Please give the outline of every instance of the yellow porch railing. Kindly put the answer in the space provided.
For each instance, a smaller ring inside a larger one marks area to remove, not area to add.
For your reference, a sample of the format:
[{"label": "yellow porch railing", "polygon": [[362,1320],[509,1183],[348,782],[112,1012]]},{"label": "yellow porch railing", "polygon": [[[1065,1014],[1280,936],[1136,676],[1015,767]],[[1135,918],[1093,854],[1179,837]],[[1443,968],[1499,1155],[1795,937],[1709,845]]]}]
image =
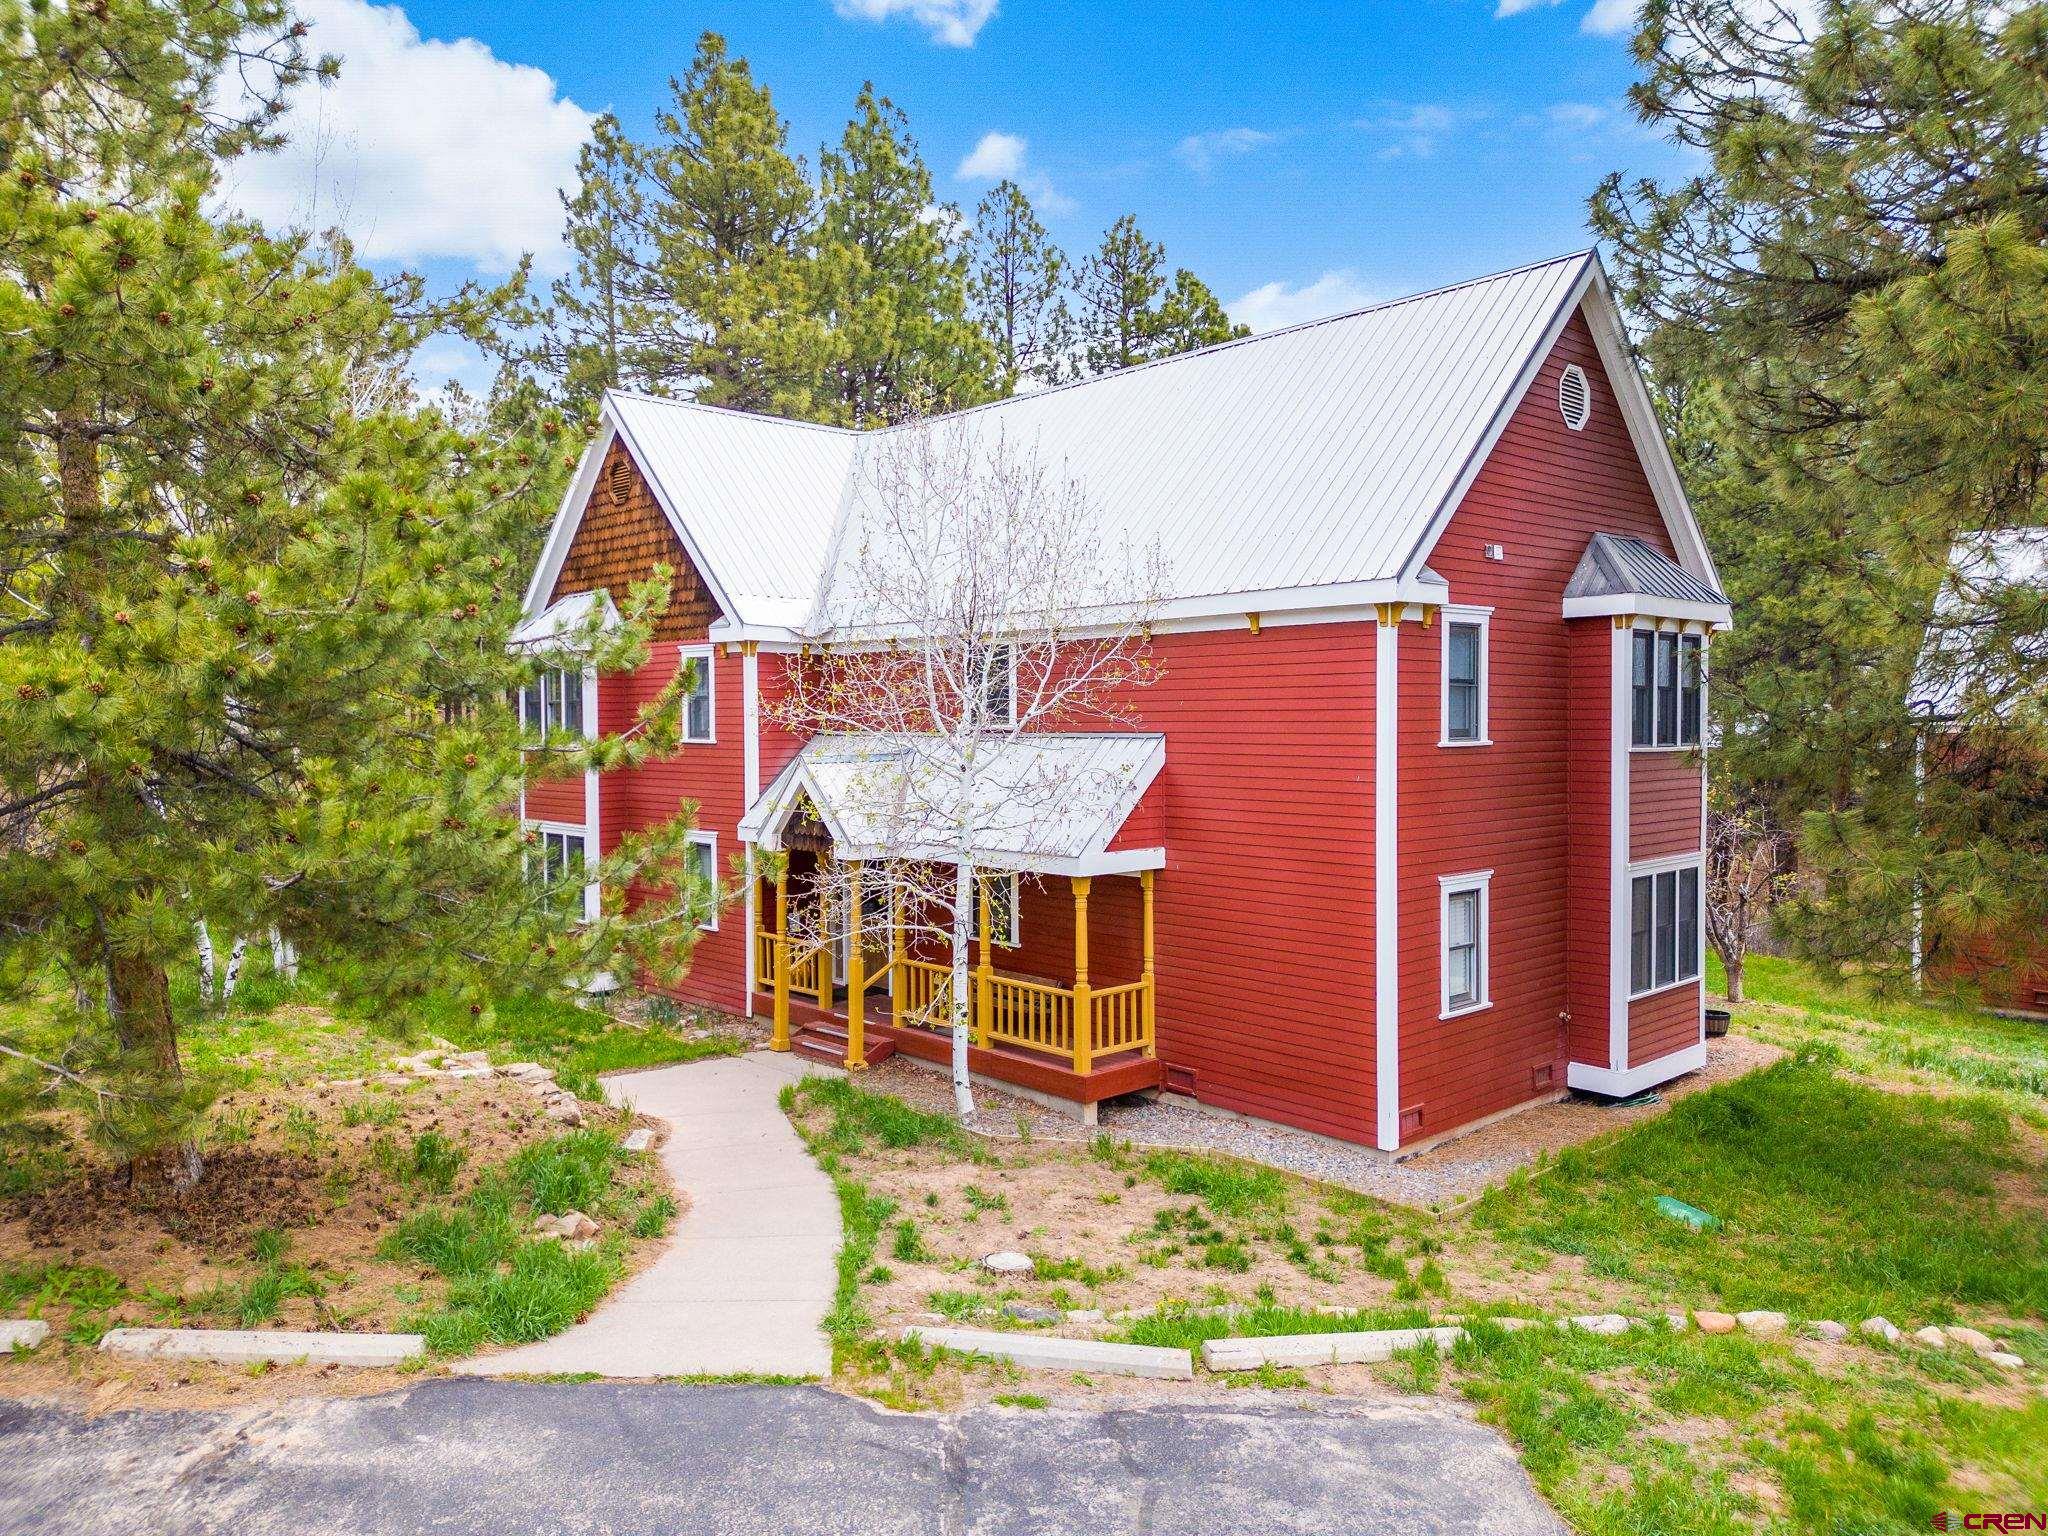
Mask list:
[{"label": "yellow porch railing", "polygon": [[[1071,986],[995,972],[987,936],[992,931],[986,891],[981,903],[979,953],[968,971],[968,1017],[974,1043],[981,1048],[1006,1047],[1059,1060],[1086,1075],[1101,1058],[1135,1052],[1156,1055],[1153,871],[1142,871],[1142,978],[1097,989],[1088,980],[1087,908],[1091,879],[1073,878],[1075,902],[1075,980]],[[859,996],[849,996],[849,1020],[856,1019],[869,989],[886,989],[894,1025],[943,1032],[952,1029],[952,967],[909,956],[901,911],[891,912],[889,959],[871,973],[863,966],[848,980]],[[817,997],[821,1006],[831,1007],[832,960],[828,951],[797,955],[782,934],[763,928],[754,935],[757,985],[776,994],[776,1048],[788,1049],[787,997]],[[778,923],[785,921],[787,891],[778,881],[775,905]]]}]

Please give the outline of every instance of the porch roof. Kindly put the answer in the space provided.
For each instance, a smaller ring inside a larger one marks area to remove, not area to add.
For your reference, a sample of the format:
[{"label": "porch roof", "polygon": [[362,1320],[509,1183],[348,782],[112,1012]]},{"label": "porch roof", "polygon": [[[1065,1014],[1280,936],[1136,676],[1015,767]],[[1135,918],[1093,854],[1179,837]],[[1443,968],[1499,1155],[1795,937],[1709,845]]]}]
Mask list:
[{"label": "porch roof", "polygon": [[[982,748],[970,824],[969,854],[979,866],[1075,876],[1122,873],[1164,866],[1165,847],[1109,848],[1165,763],[1165,738],[1157,734],[1043,733],[990,744]],[[953,861],[962,794],[955,776],[945,771],[933,737],[829,735],[812,739],[769,785],[739,823],[740,841],[779,852],[784,824],[806,802],[829,832],[840,858]]]},{"label": "porch roof", "polygon": [[1642,539],[1602,532],[1594,535],[1567,585],[1563,603],[1564,618],[1616,615],[1636,615],[1705,621],[1725,629],[1733,616],[1727,598],[1714,586],[1680,566]]},{"label": "porch roof", "polygon": [[508,650],[546,650],[559,644],[568,644],[594,624],[597,631],[609,633],[617,629],[622,621],[607,592],[599,591],[568,594],[541,612],[524,620],[513,629],[508,639]]}]

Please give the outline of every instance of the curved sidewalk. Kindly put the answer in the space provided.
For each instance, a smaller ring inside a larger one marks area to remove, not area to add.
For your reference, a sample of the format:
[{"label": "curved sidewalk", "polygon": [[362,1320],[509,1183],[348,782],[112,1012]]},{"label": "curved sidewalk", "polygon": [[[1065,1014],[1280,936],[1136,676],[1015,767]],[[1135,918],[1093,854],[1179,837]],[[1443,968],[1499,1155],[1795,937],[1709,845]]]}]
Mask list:
[{"label": "curved sidewalk", "polygon": [[742,1055],[623,1075],[606,1081],[612,1099],[669,1123],[669,1135],[657,1153],[689,1204],[665,1252],[582,1323],[550,1339],[461,1363],[456,1370],[477,1375],[580,1373],[633,1378],[735,1373],[822,1377],[831,1373],[831,1351],[820,1325],[834,1293],[841,1226],[836,1194],[776,1104],[781,1088],[804,1074],[805,1064],[760,1050]]}]

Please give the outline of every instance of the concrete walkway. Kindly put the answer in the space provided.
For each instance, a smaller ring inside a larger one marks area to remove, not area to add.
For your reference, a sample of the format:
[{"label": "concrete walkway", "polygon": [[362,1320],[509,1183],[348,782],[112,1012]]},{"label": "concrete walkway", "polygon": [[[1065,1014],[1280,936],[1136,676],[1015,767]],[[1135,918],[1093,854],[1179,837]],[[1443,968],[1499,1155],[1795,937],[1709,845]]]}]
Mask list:
[{"label": "concrete walkway", "polygon": [[689,1203],[665,1253],[582,1323],[548,1340],[464,1362],[456,1369],[473,1375],[586,1373],[625,1378],[743,1373],[823,1377],[831,1372],[830,1348],[819,1326],[833,1296],[841,1228],[836,1194],[776,1104],[781,1088],[804,1074],[805,1065],[788,1057],[758,1052],[619,1076],[605,1083],[613,1100],[668,1122],[671,1131],[657,1154]]}]

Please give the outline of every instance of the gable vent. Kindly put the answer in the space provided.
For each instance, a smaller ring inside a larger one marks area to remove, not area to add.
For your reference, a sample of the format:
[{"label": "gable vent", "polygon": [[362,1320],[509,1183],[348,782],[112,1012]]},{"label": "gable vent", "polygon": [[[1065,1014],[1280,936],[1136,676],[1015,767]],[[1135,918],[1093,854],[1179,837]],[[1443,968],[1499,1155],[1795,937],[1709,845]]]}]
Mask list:
[{"label": "gable vent", "polygon": [[1564,421],[1572,431],[1582,430],[1589,420],[1591,411],[1591,394],[1589,381],[1583,369],[1574,363],[1564,369],[1559,381],[1559,405]]},{"label": "gable vent", "polygon": [[632,468],[628,461],[622,457],[613,460],[607,470],[610,495],[615,503],[624,501],[630,494],[632,487]]}]

